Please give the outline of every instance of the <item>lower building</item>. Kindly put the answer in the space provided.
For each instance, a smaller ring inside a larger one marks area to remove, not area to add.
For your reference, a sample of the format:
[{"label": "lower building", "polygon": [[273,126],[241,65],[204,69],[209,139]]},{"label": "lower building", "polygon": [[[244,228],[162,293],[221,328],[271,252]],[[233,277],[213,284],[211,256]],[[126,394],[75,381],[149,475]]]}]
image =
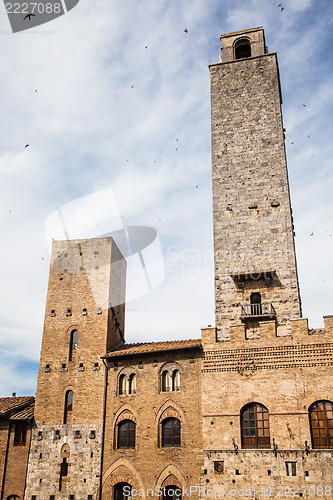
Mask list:
[{"label": "lower building", "polygon": [[12,500],[18,500],[24,497],[28,459],[29,453],[34,411],[34,397],[17,397],[14,393],[12,397],[0,398],[0,483],[1,499]]}]

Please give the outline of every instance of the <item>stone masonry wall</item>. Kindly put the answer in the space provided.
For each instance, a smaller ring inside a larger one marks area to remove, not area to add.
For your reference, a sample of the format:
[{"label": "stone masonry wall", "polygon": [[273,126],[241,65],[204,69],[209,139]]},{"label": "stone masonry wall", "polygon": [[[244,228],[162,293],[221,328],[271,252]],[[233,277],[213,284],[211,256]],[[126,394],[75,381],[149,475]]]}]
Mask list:
[{"label": "stone masonry wall", "polygon": [[[263,302],[272,302],[277,314],[277,335],[289,334],[289,320],[300,316],[300,303],[293,237],[293,227],[291,213],[282,121],[279,79],[276,54],[265,54],[260,56],[223,63],[210,66],[211,84],[213,199],[215,268],[216,324],[220,341],[230,336],[230,326],[238,322],[241,314],[241,305],[249,304],[251,292],[260,292]],[[237,279],[241,274],[247,275],[246,279]]]},{"label": "stone masonry wall", "polygon": [[[34,430],[28,470],[26,500],[30,500],[35,493],[40,500],[49,499],[50,489],[57,499],[68,498],[68,491],[82,499],[98,491],[101,466],[102,427],[105,396],[105,368],[100,358],[107,350],[122,343],[124,335],[124,320],[126,263],[111,237],[87,240],[61,241],[53,243],[37,389],[35,415],[36,426]],[[69,443],[69,474],[62,484],[66,486],[65,491],[58,491],[62,445]],[[64,423],[66,391],[73,391],[73,401],[71,410],[67,412],[67,419]],[[74,329],[78,332],[77,344],[71,348],[71,333]],[[91,430],[95,431],[95,438],[89,438]],[[56,429],[61,439],[54,438]],[[75,438],[76,432],[82,436]]]},{"label": "stone masonry wall", "polygon": [[[29,479],[25,495],[25,500],[31,500],[32,495],[36,495],[36,500],[48,500],[52,494],[58,500],[68,500],[69,495],[74,495],[76,500],[87,500],[88,495],[92,495],[93,500],[97,500],[100,482],[102,442],[102,423],[100,422],[96,425],[42,425],[33,430],[29,464]],[[68,475],[62,481],[62,491],[59,491],[60,473],[60,468],[62,461],[61,453],[65,444],[69,444]],[[55,434],[59,431],[59,437]]]}]

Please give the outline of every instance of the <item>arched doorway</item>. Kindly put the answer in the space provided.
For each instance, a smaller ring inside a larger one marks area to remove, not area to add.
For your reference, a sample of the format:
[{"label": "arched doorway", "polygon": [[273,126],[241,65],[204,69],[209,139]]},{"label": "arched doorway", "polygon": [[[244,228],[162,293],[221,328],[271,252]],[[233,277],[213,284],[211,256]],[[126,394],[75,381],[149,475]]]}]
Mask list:
[{"label": "arched doorway", "polygon": [[252,293],[250,298],[251,306],[251,315],[254,316],[261,316],[262,314],[262,308],[261,297],[260,293],[256,292],[254,293]]},{"label": "arched doorway", "polygon": [[131,492],[132,488],[130,484],[125,482],[120,482],[114,485],[114,491],[113,500],[131,500],[132,496]]},{"label": "arched doorway", "polygon": [[181,500],[181,492],[182,492],[180,487],[175,485],[168,485],[163,488],[163,500]]}]

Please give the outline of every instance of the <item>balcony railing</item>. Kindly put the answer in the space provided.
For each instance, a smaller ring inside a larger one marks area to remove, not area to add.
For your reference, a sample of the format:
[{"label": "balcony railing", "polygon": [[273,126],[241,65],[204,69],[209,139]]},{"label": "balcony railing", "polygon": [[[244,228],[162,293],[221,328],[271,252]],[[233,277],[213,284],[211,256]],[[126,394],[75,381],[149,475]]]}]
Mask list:
[{"label": "balcony railing", "polygon": [[257,304],[249,304],[241,306],[241,314],[240,319],[243,321],[249,319],[262,319],[266,318],[271,319],[276,319],[276,311],[271,303],[259,303]]}]

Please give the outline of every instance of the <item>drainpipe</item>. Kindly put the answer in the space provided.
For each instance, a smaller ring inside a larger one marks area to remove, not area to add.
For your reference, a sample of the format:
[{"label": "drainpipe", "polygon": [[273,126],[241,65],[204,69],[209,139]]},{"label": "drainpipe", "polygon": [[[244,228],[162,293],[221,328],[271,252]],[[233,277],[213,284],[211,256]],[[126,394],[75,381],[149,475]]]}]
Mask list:
[{"label": "drainpipe", "polygon": [[105,378],[104,376],[105,382],[104,395],[103,408],[103,412],[102,433],[102,439],[101,456],[100,477],[99,496],[99,500],[102,500],[102,490],[103,468],[104,454],[105,432],[106,410],[107,393],[108,381],[108,367],[104,359],[105,358],[101,358],[103,363],[105,367]]},{"label": "drainpipe", "polygon": [[6,453],[4,467],[3,477],[1,495],[1,500],[3,500],[5,483],[6,472],[8,457],[9,451],[10,433],[11,427],[11,423],[9,419],[8,421],[8,426],[9,424],[8,431],[8,436],[6,449]]}]

